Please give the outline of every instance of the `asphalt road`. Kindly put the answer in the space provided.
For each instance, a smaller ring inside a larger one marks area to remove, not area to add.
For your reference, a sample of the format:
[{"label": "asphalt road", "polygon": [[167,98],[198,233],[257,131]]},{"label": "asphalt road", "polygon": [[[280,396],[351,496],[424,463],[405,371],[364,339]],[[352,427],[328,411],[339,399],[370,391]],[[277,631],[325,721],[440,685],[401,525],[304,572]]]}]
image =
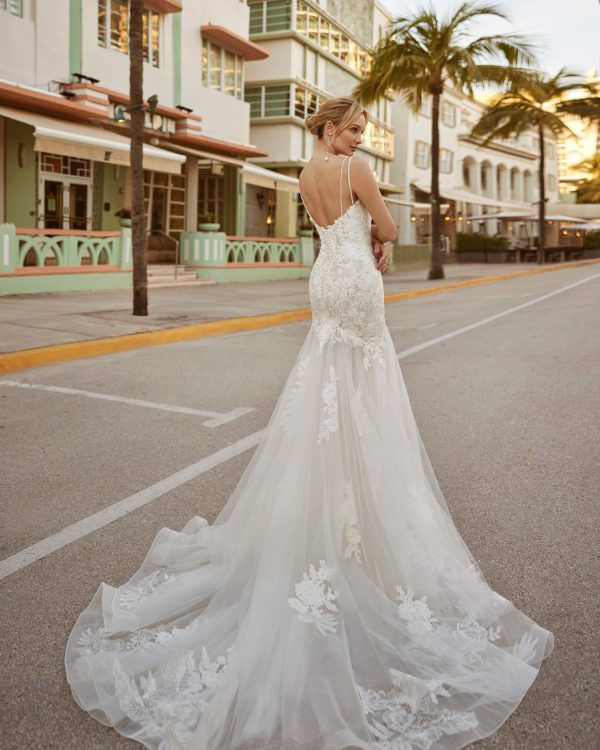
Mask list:
[{"label": "asphalt road", "polygon": [[[213,520],[233,490],[252,453],[237,443],[265,426],[310,324],[304,323],[161,346],[21,371],[0,383],[0,438],[2,449],[0,600],[2,635],[0,662],[0,743],[5,750],[111,750],[140,747],[93,720],[73,703],[63,671],[64,645],[75,620],[103,580],[117,586],[139,567],[155,534],[163,525],[179,530],[195,513]],[[455,523],[492,586],[555,635],[555,649],[523,702],[496,735],[472,746],[480,750],[590,750],[600,745],[598,673],[598,491],[600,475],[600,276],[597,266],[568,269],[402,301],[386,306],[387,321],[399,354],[432,340],[433,344],[399,358],[415,415]],[[127,499],[137,509],[121,511],[73,525]],[[451,337],[442,337],[548,294],[545,298]],[[166,490],[146,490],[169,477]],[[589,281],[552,294],[585,278]]]}]

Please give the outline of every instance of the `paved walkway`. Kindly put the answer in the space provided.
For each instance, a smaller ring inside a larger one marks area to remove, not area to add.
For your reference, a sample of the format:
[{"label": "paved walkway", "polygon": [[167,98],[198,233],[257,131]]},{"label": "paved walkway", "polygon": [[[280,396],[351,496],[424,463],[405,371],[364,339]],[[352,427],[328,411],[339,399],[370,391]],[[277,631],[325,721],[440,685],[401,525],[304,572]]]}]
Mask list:
[{"label": "paved walkway", "polygon": [[[278,324],[309,317],[308,279],[287,281],[272,281],[218,284],[213,286],[159,288],[149,290],[149,316],[134,316],[132,312],[132,290],[17,295],[0,298],[0,372],[8,372],[39,364],[178,340]],[[524,274],[552,271],[583,264],[600,263],[594,260],[541,266],[531,263],[515,265],[497,264],[449,264],[445,266],[445,279],[427,281],[427,269],[386,274],[384,278],[386,301],[394,301],[410,296],[448,290],[460,286],[498,281]]]}]

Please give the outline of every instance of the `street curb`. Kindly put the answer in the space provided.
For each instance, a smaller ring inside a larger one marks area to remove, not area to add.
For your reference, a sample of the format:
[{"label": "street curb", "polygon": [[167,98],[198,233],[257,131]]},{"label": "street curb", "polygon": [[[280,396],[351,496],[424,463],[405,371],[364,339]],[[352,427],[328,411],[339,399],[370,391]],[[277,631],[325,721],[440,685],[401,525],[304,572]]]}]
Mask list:
[{"label": "street curb", "polygon": [[[303,320],[311,317],[310,307],[254,316],[239,317],[158,330],[92,340],[53,345],[0,354],[0,373],[7,373],[39,366],[98,356],[140,348],[243,331],[260,329]],[[552,266],[494,275],[385,295],[384,299],[386,303],[473,286],[542,273],[589,265],[600,264],[599,258]]]}]

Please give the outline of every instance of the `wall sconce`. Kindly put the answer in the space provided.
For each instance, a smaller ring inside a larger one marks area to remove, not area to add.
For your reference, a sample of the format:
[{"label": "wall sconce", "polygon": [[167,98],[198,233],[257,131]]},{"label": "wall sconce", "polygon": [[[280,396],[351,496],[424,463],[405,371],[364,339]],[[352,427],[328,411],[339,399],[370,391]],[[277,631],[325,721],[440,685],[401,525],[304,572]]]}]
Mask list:
[{"label": "wall sconce", "polygon": [[258,205],[261,210],[264,208],[265,200],[266,197],[264,192],[259,190],[256,194],[256,198],[257,202]]},{"label": "wall sconce", "polygon": [[581,232],[577,231],[575,234],[575,236],[579,237],[581,236]]},{"label": "wall sconce", "polygon": [[444,222],[448,222],[450,221],[450,217],[448,215],[444,216]]},{"label": "wall sconce", "polygon": [[416,222],[416,217],[413,213],[413,215],[411,215],[410,220],[412,222]]},{"label": "wall sconce", "polygon": [[114,112],[114,117],[113,115],[114,122],[120,124],[126,121],[126,109],[121,106],[116,106]]},{"label": "wall sconce", "polygon": [[268,214],[266,219],[266,223],[267,225],[271,225],[272,223],[272,218],[271,214]]},{"label": "wall sconce", "polygon": [[566,236],[567,234],[568,236],[568,231],[566,230],[562,230],[562,234]]},{"label": "wall sconce", "polygon": [[464,215],[460,214],[458,216],[458,221],[461,222],[463,221],[463,216]]}]

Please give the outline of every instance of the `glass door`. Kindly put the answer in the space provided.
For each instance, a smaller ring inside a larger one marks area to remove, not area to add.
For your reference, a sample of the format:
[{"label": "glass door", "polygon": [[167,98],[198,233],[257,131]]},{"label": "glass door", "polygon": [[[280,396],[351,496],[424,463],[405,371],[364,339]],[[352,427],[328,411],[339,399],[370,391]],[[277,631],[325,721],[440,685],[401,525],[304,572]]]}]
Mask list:
[{"label": "glass door", "polygon": [[46,179],[43,182],[43,209],[42,224],[43,228],[54,229],[62,229],[64,220],[63,214],[64,198],[64,182],[56,180]]},{"label": "glass door", "polygon": [[69,187],[69,196],[70,214],[67,221],[67,225],[65,228],[76,230],[86,230],[89,228],[88,207],[88,184],[71,183]]}]

